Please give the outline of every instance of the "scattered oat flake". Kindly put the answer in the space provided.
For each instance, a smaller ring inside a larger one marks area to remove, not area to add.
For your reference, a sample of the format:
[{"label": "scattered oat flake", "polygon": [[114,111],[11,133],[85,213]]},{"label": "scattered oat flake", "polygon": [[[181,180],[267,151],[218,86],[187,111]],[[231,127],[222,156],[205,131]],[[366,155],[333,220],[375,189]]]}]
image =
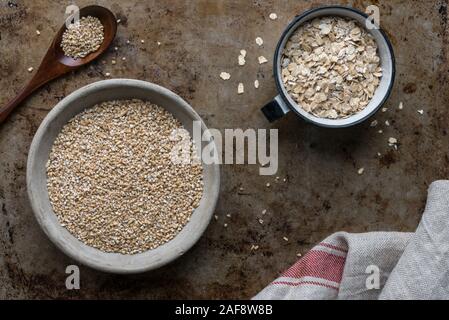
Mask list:
[{"label": "scattered oat flake", "polygon": [[372,121],[370,126],[372,127],[376,127],[378,125],[378,121],[377,120],[373,120],[375,121]]},{"label": "scattered oat flake", "polygon": [[392,145],[397,144],[397,142],[398,142],[396,138],[392,137],[390,137],[388,141],[390,145],[391,144]]},{"label": "scattered oat flake", "polygon": [[35,69],[32,67],[30,67],[27,69],[29,73],[30,72],[31,72]]},{"label": "scattered oat flake", "polygon": [[268,62],[268,60],[263,56],[259,56],[258,59],[259,64],[263,64]]},{"label": "scattered oat flake", "polygon": [[224,80],[229,80],[231,77],[232,76],[228,73],[226,72],[221,72],[220,74],[220,78]]},{"label": "scattered oat flake", "polygon": [[142,38],[141,43],[144,44],[145,42],[144,38],[143,40]]},{"label": "scattered oat flake", "polygon": [[390,137],[388,141],[388,145],[391,147],[392,147],[396,150],[398,150],[398,146],[397,144],[398,142],[396,138]]},{"label": "scattered oat flake", "polygon": [[231,218],[231,214],[229,214],[225,215],[229,218]]},{"label": "scattered oat flake", "polygon": [[267,211],[265,208],[262,212],[262,215],[264,215],[268,212]]},{"label": "scattered oat flake", "polygon": [[238,64],[241,66],[245,65],[246,61],[244,56],[243,55],[239,55],[238,58]]},{"label": "scattered oat flake", "polygon": [[105,74],[106,77],[110,77],[112,75],[108,72],[106,73]]},{"label": "scattered oat flake", "polygon": [[302,257],[302,254],[301,253],[297,253],[297,257]]},{"label": "scattered oat flake", "polygon": [[214,215],[215,220],[218,220],[218,215]]},{"label": "scattered oat flake", "polygon": [[228,226],[228,224],[226,223],[223,225],[226,229]]},{"label": "scattered oat flake", "polygon": [[422,115],[424,114],[424,110],[417,110],[418,113]]},{"label": "scattered oat flake", "polygon": [[387,120],[386,119],[385,124],[386,126],[390,126],[390,122]]},{"label": "scattered oat flake", "polygon": [[269,16],[270,19],[272,20],[276,20],[277,18],[277,14],[275,13],[271,13]]},{"label": "scattered oat flake", "polygon": [[379,130],[378,133],[381,134],[383,133],[383,130]]},{"label": "scattered oat flake", "polygon": [[239,83],[238,86],[238,94],[243,94],[244,92],[244,87],[243,83]]},{"label": "scattered oat flake", "polygon": [[241,50],[240,51],[240,55],[243,55],[241,56],[246,57],[247,51],[243,49]]},{"label": "scattered oat flake", "polygon": [[266,187],[270,187],[271,185],[272,184],[268,183],[267,182]]},{"label": "scattered oat flake", "polygon": [[161,42],[159,41],[157,41],[157,45],[160,46],[161,44]]},{"label": "scattered oat flake", "polygon": [[388,108],[382,108],[382,112],[384,113],[388,111]]},{"label": "scattered oat flake", "polygon": [[290,240],[286,237],[283,237],[283,240],[287,242]]},{"label": "scattered oat flake", "polygon": [[361,175],[364,173],[365,169],[363,168],[361,168],[358,170],[358,174]]},{"label": "scattered oat flake", "polygon": [[120,24],[121,23],[121,19],[117,19],[117,24]]},{"label": "scattered oat flake", "polygon": [[260,224],[263,224],[264,222],[264,220],[262,219],[260,219],[258,220]]},{"label": "scattered oat flake", "polygon": [[403,109],[403,102],[400,102],[398,109],[401,110]]},{"label": "scattered oat flake", "polygon": [[114,65],[116,64],[116,60],[112,60],[111,62],[113,66]]},{"label": "scattered oat flake", "polygon": [[42,34],[41,33],[39,30],[36,30],[36,33],[38,36]]},{"label": "scattered oat flake", "polygon": [[260,81],[256,80],[254,82],[254,86],[257,90],[259,87],[259,82]]},{"label": "scattered oat flake", "polygon": [[126,57],[122,57],[122,60],[125,61],[126,61]]},{"label": "scattered oat flake", "polygon": [[255,40],[257,45],[260,46],[262,46],[264,42],[262,38],[261,37],[257,37]]}]

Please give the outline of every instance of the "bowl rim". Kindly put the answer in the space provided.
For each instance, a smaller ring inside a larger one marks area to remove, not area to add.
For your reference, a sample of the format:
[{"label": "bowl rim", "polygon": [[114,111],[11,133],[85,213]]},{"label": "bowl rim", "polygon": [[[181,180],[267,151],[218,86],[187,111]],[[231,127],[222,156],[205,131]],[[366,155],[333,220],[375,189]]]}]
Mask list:
[{"label": "bowl rim", "polygon": [[[67,255],[81,264],[103,272],[122,274],[135,274],[157,269],[175,260],[192,248],[198,241],[204,233],[211,221],[219,198],[220,180],[220,166],[216,163],[210,164],[211,186],[208,199],[210,204],[200,220],[199,227],[182,242],[182,250],[176,251],[172,248],[171,252],[165,252],[158,260],[155,256],[149,263],[131,267],[125,263],[126,267],[117,265],[105,264],[97,259],[89,259],[90,254],[75,249],[65,243],[60,232],[53,229],[45,220],[52,215],[56,215],[53,211],[49,212],[40,207],[39,203],[38,184],[33,182],[36,169],[34,164],[38,161],[36,157],[39,147],[46,132],[55,119],[69,106],[77,100],[102,90],[117,87],[132,87],[144,90],[158,91],[162,95],[175,101],[194,121],[200,121],[202,132],[209,132],[203,120],[187,102],[178,95],[166,88],[146,81],[130,79],[109,79],[95,82],[87,85],[76,90],[57,103],[55,107],[48,113],[40,125],[33,138],[29,151],[27,162],[26,179],[28,199],[35,217],[41,228],[54,245]],[[72,240],[105,256],[110,255],[126,257],[132,259],[139,255],[147,254],[156,250],[162,251],[165,245],[174,243],[183,230],[171,240],[163,245],[136,255],[124,255],[116,253],[108,253],[87,245],[78,239],[67,230]],[[207,142],[212,143],[215,148],[217,147],[212,139]],[[192,219],[183,227],[184,231]],[[44,200],[48,205],[49,200]]]},{"label": "bowl rim", "polygon": [[[391,95],[395,81],[396,75],[396,61],[392,44],[387,35],[380,26],[377,30],[381,35],[385,42],[390,56],[392,65],[391,76],[388,87],[381,101],[363,118],[343,124],[336,124],[331,121],[326,121],[327,123],[320,122],[318,117],[313,116],[304,110],[304,114],[297,109],[302,109],[299,105],[296,107],[292,105],[281,79],[280,72],[280,64],[283,48],[283,43],[286,37],[289,36],[293,28],[297,29],[302,23],[298,23],[308,16],[315,13],[322,11],[335,9],[343,12],[348,11],[364,17],[366,19],[370,17],[367,14],[359,10],[352,7],[339,5],[329,5],[310,9],[296,16],[287,26],[283,31],[276,47],[273,62],[273,72],[278,93],[287,107],[306,121],[314,124],[320,127],[329,128],[345,128],[357,125],[365,121],[375,114],[385,103]],[[337,119],[341,121],[346,119]]]}]

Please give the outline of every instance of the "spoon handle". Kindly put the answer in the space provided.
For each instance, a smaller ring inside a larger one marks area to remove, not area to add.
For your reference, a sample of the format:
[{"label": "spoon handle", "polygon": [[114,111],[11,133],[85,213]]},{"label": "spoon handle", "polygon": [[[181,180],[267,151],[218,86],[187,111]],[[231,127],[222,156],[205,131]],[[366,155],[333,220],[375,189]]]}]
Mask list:
[{"label": "spoon handle", "polygon": [[20,93],[7,104],[4,106],[0,108],[0,124],[2,124],[13,110],[31,94],[43,84],[44,83],[40,84],[34,81],[33,82],[34,78],[28,83],[28,85],[20,91]]},{"label": "spoon handle", "polygon": [[43,61],[41,65],[34,76],[26,86],[18,93],[16,97],[12,99],[9,103],[2,107],[0,107],[0,125],[4,122],[13,110],[19,105],[35,91],[42,86],[52,80],[65,73],[69,71],[70,68],[48,59],[48,53],[47,56]]}]

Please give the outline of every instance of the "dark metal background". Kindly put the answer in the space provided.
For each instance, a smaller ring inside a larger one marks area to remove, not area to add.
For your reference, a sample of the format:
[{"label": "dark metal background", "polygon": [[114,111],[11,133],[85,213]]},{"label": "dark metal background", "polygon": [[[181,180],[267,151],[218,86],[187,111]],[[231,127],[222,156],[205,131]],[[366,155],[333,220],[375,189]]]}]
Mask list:
[{"label": "dark metal background", "polygon": [[[320,4],[335,4],[335,1],[208,1],[76,1],[81,6],[96,3],[108,7],[122,20],[116,41],[119,61],[114,67],[110,62],[117,54],[111,50],[104,58],[107,64],[97,63],[46,86],[20,107],[0,129],[0,298],[250,298],[296,260],[298,251],[303,253],[331,233],[342,230],[353,232],[377,231],[414,231],[425,205],[427,187],[434,180],[447,178],[449,170],[447,127],[449,123],[447,74],[448,68],[447,1],[336,1],[362,9],[373,2],[380,7],[382,25],[393,43],[397,60],[397,80],[385,113],[380,112],[374,117],[381,125],[371,129],[369,122],[350,129],[336,130],[318,128],[304,122],[292,114],[270,126],[258,109],[277,94],[270,64],[258,65],[257,57],[262,54],[271,61],[278,38],[287,24],[296,14]],[[217,211],[218,221],[213,221],[199,243],[183,257],[163,269],[136,276],[115,276],[81,267],[81,291],[70,292],[65,289],[65,266],[75,263],[54,247],[39,228],[30,209],[26,195],[25,176],[27,153],[33,136],[43,118],[59,100],[81,86],[103,79],[106,71],[117,77],[142,79],[162,85],[180,94],[201,114],[210,128],[279,128],[279,184],[271,177],[258,176],[258,166],[223,166],[222,190]],[[61,1],[0,1],[0,103],[5,104],[30,78],[27,68],[31,65],[36,69],[55,33],[62,23],[65,6]],[[248,51],[246,67],[238,67],[237,60],[240,48]],[[399,148],[396,152],[386,144],[390,136],[399,139]],[[219,77],[221,70],[232,73],[232,79],[224,83]],[[245,95],[237,95],[237,82],[245,82]],[[254,39],[260,35],[265,41],[263,49],[256,46]],[[261,226],[258,219],[263,208],[269,210]],[[268,19],[270,12],[276,12],[279,17],[275,22]],[[257,91],[252,86],[257,76],[261,84]],[[359,167],[366,168],[362,177],[356,173]],[[260,246],[259,251],[249,251],[253,244]],[[401,100],[405,109],[397,110]],[[424,115],[418,114],[417,109],[424,109]],[[125,63],[119,59],[123,56],[128,57]],[[388,127],[383,124],[387,120],[392,124]],[[35,29],[43,33],[37,37]]]}]

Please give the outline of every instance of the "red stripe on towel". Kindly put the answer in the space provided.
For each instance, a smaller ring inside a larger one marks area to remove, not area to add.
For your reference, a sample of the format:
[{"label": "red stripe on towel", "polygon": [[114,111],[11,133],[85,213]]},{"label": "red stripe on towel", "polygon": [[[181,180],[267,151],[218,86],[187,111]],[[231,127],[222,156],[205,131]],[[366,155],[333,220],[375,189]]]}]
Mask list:
[{"label": "red stripe on towel", "polygon": [[286,277],[299,279],[305,277],[312,277],[319,278],[338,283],[342,282],[341,281],[346,258],[335,255],[327,252],[312,250],[307,254],[283,274],[282,277]]}]

